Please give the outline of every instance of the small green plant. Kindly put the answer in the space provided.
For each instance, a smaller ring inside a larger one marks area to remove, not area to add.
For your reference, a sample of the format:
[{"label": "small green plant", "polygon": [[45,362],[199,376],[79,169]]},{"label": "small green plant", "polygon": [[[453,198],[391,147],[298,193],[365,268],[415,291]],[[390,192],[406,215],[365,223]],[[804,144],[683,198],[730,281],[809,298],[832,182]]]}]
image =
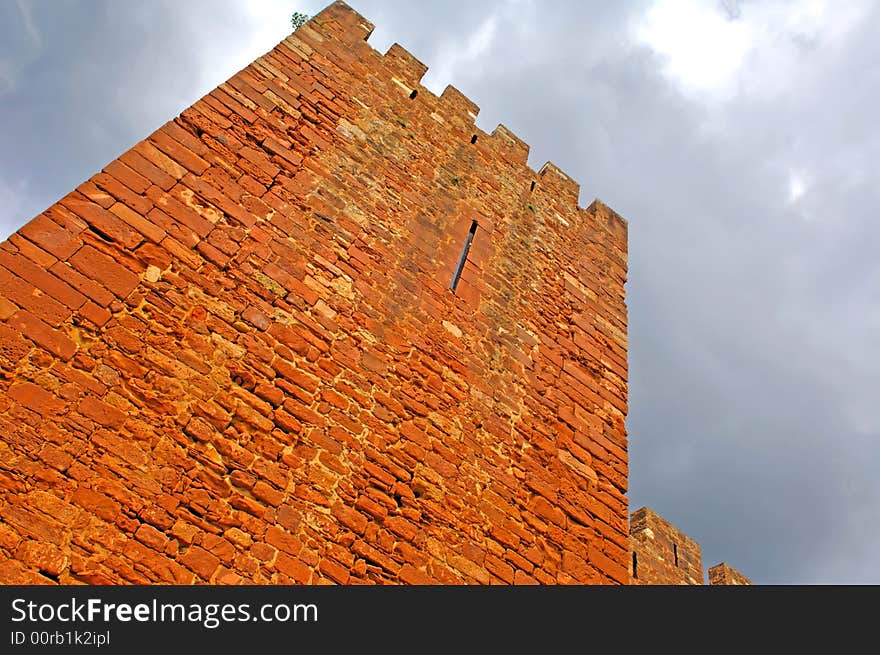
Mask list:
[{"label": "small green plant", "polygon": [[277,295],[282,296],[286,294],[287,290],[281,285],[261,272],[257,271],[254,275],[254,277],[259,284],[271,292]]},{"label": "small green plant", "polygon": [[309,20],[309,16],[306,14],[298,12],[294,12],[291,17],[291,28],[295,31]]},{"label": "small green plant", "polygon": [[452,184],[456,186],[457,186],[460,184],[461,180],[461,178],[457,176],[454,176],[452,179]]},{"label": "small green plant", "polygon": [[529,210],[533,212],[534,213],[536,213],[535,206],[534,208],[533,204],[529,203],[527,206]]}]

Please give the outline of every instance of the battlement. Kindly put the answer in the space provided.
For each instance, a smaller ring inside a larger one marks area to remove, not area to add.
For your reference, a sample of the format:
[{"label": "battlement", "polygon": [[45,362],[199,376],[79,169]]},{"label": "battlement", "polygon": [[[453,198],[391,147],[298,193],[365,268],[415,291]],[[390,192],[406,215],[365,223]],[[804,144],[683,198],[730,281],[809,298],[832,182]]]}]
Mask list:
[{"label": "battlement", "polygon": [[720,563],[708,569],[709,585],[726,585],[730,586],[741,585],[749,585],[753,584],[750,580],[738,571],[725,563]]},{"label": "battlement", "polygon": [[[631,584],[650,585],[704,585],[701,547],[698,543],[647,507],[642,507],[630,516]],[[709,569],[709,585],[752,584],[747,578],[723,562]]]},{"label": "battlement", "polygon": [[[589,215],[591,206],[585,209],[578,206],[580,185],[549,160],[537,172],[526,164],[530,146],[500,123],[489,135],[476,127],[475,121],[479,113],[479,107],[452,85],[447,86],[439,98],[420,84],[422,77],[428,72],[428,67],[399,44],[394,43],[383,56],[365,42],[375,26],[341,0],[337,0],[292,35],[285,43],[292,45],[300,41],[313,44],[329,36],[340,40],[362,57],[376,59],[365,52],[365,48],[372,50],[372,54],[380,56],[382,61],[380,66],[386,68],[390,76],[387,80],[376,80],[396,85],[400,93],[424,104],[436,120],[447,121],[458,128],[463,137],[476,137],[480,143],[499,151],[509,153],[509,162],[521,166],[522,176],[548,188],[548,194],[559,194],[561,214],[569,214],[573,211]],[[609,215],[609,229],[626,234],[626,220],[615,212]]]}]

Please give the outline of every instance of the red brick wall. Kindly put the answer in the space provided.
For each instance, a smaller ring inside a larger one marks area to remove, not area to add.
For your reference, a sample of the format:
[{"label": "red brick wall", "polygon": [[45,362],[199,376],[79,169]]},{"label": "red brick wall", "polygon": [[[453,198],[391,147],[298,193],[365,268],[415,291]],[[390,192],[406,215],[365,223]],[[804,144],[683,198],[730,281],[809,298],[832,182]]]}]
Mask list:
[{"label": "red brick wall", "polygon": [[[626,413],[627,409],[626,222],[599,202],[578,208],[578,185],[549,163],[537,173],[526,165],[528,147],[501,125],[490,135],[473,126],[477,107],[450,86],[439,98],[418,84],[425,67],[397,45],[383,56],[365,42],[373,26],[338,2],[26,225],[0,247],[0,580],[5,583],[320,583],[627,583],[628,573]],[[479,224],[459,285],[454,293],[448,285],[473,220]]]}]

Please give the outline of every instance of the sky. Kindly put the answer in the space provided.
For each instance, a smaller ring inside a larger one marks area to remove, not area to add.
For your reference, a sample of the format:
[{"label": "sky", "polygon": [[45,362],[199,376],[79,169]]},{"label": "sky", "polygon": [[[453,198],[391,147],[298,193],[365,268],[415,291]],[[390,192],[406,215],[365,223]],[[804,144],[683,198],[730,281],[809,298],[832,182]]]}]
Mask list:
[{"label": "sky", "polygon": [[[648,505],[702,545],[704,568],[724,561],[761,584],[880,584],[880,298],[880,132],[877,128],[880,103],[880,3],[863,0],[730,0],[558,1],[520,0],[451,1],[349,0],[349,4],[377,26],[368,42],[381,53],[397,41],[430,67],[422,83],[437,94],[451,83],[481,107],[476,125],[489,132],[501,122],[531,146],[529,165],[536,170],[549,159],[581,184],[581,207],[599,197],[629,221],[629,392],[630,510]],[[6,237],[110,161],[286,37],[291,12],[318,13],[330,0],[138,0],[0,0],[0,239]]]}]

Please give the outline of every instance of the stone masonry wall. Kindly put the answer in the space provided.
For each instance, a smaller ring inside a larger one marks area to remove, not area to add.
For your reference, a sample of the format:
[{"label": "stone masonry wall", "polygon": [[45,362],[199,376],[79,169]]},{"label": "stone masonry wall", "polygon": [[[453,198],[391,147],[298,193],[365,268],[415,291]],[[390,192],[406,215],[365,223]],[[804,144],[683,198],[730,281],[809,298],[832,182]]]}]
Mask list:
[{"label": "stone masonry wall", "polygon": [[[579,186],[549,162],[537,173],[526,165],[528,147],[501,125],[489,135],[473,125],[478,108],[450,86],[438,98],[418,83],[427,68],[396,44],[384,56],[365,42],[373,26],[338,1],[269,52],[129,150],[0,244],[0,583],[628,583],[627,414],[626,223],[600,202],[578,208]],[[449,286],[472,222],[478,223],[458,287]]]},{"label": "stone masonry wall", "polygon": [[709,582],[710,585],[749,585],[753,584],[750,580],[738,571],[725,563],[721,563],[709,568],[708,572]]},{"label": "stone masonry wall", "polygon": [[631,560],[630,564],[631,584],[652,585],[702,585],[704,578],[700,545],[650,509],[643,507],[632,514],[630,521]]},{"label": "stone masonry wall", "polygon": [[[630,542],[631,556],[630,567],[631,585],[704,585],[701,545],[647,507],[642,507],[630,516]],[[708,569],[709,585],[721,585],[752,584],[747,578],[726,564],[722,563]]]}]

